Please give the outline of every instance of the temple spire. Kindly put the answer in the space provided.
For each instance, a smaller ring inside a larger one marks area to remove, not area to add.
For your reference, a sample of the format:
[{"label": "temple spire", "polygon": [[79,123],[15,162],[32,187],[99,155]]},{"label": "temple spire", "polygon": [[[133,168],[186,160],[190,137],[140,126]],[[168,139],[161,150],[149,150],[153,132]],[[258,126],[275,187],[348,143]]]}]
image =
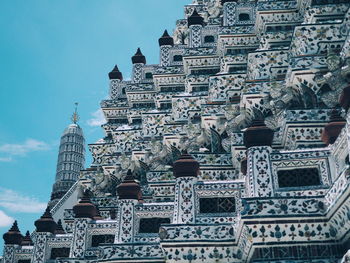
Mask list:
[{"label": "temple spire", "polygon": [[77,101],[75,104],[75,110],[71,118],[71,119],[74,124],[78,124],[76,123],[78,122],[80,118],[77,111],[78,103]]},{"label": "temple spire", "polygon": [[84,167],[85,159],[85,141],[82,128],[76,123],[79,121],[79,116],[77,111],[78,103],[75,103],[75,110],[71,118],[72,122],[64,131],[61,137],[58,156],[57,165],[56,175],[51,196],[51,200],[49,204],[51,209],[64,195],[70,188],[78,179],[80,172]]}]

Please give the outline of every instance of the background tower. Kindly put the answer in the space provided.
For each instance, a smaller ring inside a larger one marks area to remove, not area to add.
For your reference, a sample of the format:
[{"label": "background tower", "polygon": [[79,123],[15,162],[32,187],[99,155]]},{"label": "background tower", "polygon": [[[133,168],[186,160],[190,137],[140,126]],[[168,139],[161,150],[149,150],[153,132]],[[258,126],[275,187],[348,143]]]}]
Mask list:
[{"label": "background tower", "polygon": [[52,191],[50,204],[48,205],[52,208],[58,201],[70,188],[74,183],[78,180],[80,171],[84,168],[85,158],[85,141],[82,129],[77,123],[79,119],[79,116],[77,112],[77,102],[76,107],[71,119],[73,123],[68,126],[64,131],[61,137],[58,157],[56,174],[55,181]]}]

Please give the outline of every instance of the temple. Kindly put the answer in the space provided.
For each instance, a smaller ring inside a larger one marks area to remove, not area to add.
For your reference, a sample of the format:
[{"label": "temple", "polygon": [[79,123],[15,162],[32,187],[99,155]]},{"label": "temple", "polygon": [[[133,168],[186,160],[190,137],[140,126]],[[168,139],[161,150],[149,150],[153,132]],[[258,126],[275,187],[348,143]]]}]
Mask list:
[{"label": "temple", "polygon": [[140,47],[132,58],[132,78],[126,81],[116,65],[109,75],[109,98],[100,103],[107,123],[102,125],[106,137],[88,146],[94,160],[88,169],[84,169],[84,137],[76,118],[62,136],[56,178],[49,207],[35,223],[35,231],[23,235],[20,231],[20,218],[4,236],[5,244],[2,263],[95,263],[99,262],[166,263],[235,263],[331,263],[350,262],[350,168],[349,163],[350,139],[350,0],[194,0],[184,7],[184,18],[177,20],[175,29],[171,35],[166,29],[159,39],[160,59],[157,65],[149,65]]}]

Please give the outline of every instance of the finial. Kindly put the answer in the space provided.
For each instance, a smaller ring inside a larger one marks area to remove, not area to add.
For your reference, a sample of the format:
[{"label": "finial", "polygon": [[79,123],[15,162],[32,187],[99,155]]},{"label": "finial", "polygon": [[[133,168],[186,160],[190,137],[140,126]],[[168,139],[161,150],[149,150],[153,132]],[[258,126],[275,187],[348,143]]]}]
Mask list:
[{"label": "finial", "polygon": [[139,63],[146,64],[146,59],[144,55],[142,53],[140,48],[138,48],[135,54],[132,58],[132,63],[134,64]]},{"label": "finial", "polygon": [[130,199],[139,200],[142,196],[141,188],[139,183],[135,180],[133,175],[131,169],[129,169],[122,183],[117,186],[117,192],[120,200],[121,199]]},{"label": "finial", "polygon": [[342,130],[346,124],[346,120],[340,115],[340,112],[338,108],[333,108],[331,112],[329,123],[325,125],[324,129],[321,135],[321,138],[324,143],[328,146],[330,144],[334,144]]},{"label": "finial", "polygon": [[65,234],[65,231],[63,227],[61,219],[59,219],[57,223],[57,227],[55,233],[56,234]]},{"label": "finial", "polygon": [[19,230],[18,225],[16,220],[13,224],[9,231],[4,234],[3,237],[5,244],[12,245],[20,245],[22,241],[23,238]]},{"label": "finial", "polygon": [[114,79],[118,79],[122,81],[123,79],[122,73],[119,70],[117,65],[116,64],[114,68],[109,74],[109,78],[110,80]]},{"label": "finial", "polygon": [[137,50],[135,54],[136,55],[142,56],[143,55],[140,48],[137,48]]},{"label": "finial", "polygon": [[266,126],[264,121],[264,117],[261,115],[257,114],[253,120],[250,126],[244,131],[243,136],[243,141],[246,148],[254,147],[259,146],[271,146],[273,141],[274,133],[274,131]]},{"label": "finial", "polygon": [[200,169],[200,166],[198,162],[190,155],[187,152],[183,152],[179,159],[174,162],[173,167],[173,173],[175,177],[175,178],[184,177],[197,177],[199,173]]},{"label": "finial", "polygon": [[10,227],[10,231],[17,232],[19,232],[18,224],[17,220],[15,220],[11,228]]},{"label": "finial", "polygon": [[172,46],[174,45],[174,41],[172,37],[169,35],[167,30],[165,30],[162,36],[158,41],[159,42],[159,46],[163,46],[168,45]]},{"label": "finial", "polygon": [[44,213],[39,219],[35,221],[36,231],[39,232],[47,232],[54,233],[57,227],[57,225],[55,221],[53,219],[50,210],[49,206],[48,205]]},{"label": "finial", "polygon": [[165,30],[162,36],[163,37],[170,37],[167,30]]},{"label": "finial", "polygon": [[78,124],[76,123],[78,122],[80,118],[77,112],[78,102],[76,102],[75,105],[75,110],[73,114],[71,119],[74,124]]},{"label": "finial", "polygon": [[198,13],[196,9],[194,9],[193,13],[187,18],[188,24],[188,26],[195,25],[201,25],[203,26],[204,24],[204,20],[202,16]]},{"label": "finial", "polygon": [[31,238],[30,233],[31,232],[27,231],[24,237],[23,237],[21,245],[24,246],[32,246],[33,244],[33,242]]},{"label": "finial", "polygon": [[90,198],[90,195],[89,190],[85,190],[81,199],[77,205],[73,206],[73,211],[75,215],[75,218],[91,218],[91,219],[95,217],[97,213],[97,209],[95,205],[92,202]]}]

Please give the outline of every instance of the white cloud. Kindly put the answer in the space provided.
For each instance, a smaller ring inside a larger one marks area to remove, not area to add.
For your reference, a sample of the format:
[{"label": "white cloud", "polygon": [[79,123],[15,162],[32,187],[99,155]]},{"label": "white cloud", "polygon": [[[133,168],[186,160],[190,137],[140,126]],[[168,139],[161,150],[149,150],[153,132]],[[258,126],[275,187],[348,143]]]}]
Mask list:
[{"label": "white cloud", "polygon": [[11,225],[14,221],[14,219],[6,214],[1,210],[0,211],[0,227],[6,227]]},{"label": "white cloud", "polygon": [[1,207],[8,210],[13,212],[32,213],[38,213],[44,211],[47,205],[46,203],[41,202],[34,198],[23,195],[15,191],[9,189],[1,188],[0,189],[0,207]]},{"label": "white cloud", "polygon": [[0,157],[0,162],[11,162],[13,160],[12,157]]},{"label": "white cloud", "polygon": [[[24,143],[20,144],[4,144],[0,146],[0,153],[9,154],[7,155],[14,156],[25,156],[27,153],[35,151],[44,151],[50,149],[49,145],[44,142],[33,139],[27,139]],[[12,157],[7,157],[5,158],[1,158],[0,160],[4,161],[11,161],[10,158]]]},{"label": "white cloud", "polygon": [[92,127],[100,126],[106,123],[106,121],[102,110],[100,109],[91,114],[92,116],[92,118],[88,120],[87,119],[87,124]]}]

